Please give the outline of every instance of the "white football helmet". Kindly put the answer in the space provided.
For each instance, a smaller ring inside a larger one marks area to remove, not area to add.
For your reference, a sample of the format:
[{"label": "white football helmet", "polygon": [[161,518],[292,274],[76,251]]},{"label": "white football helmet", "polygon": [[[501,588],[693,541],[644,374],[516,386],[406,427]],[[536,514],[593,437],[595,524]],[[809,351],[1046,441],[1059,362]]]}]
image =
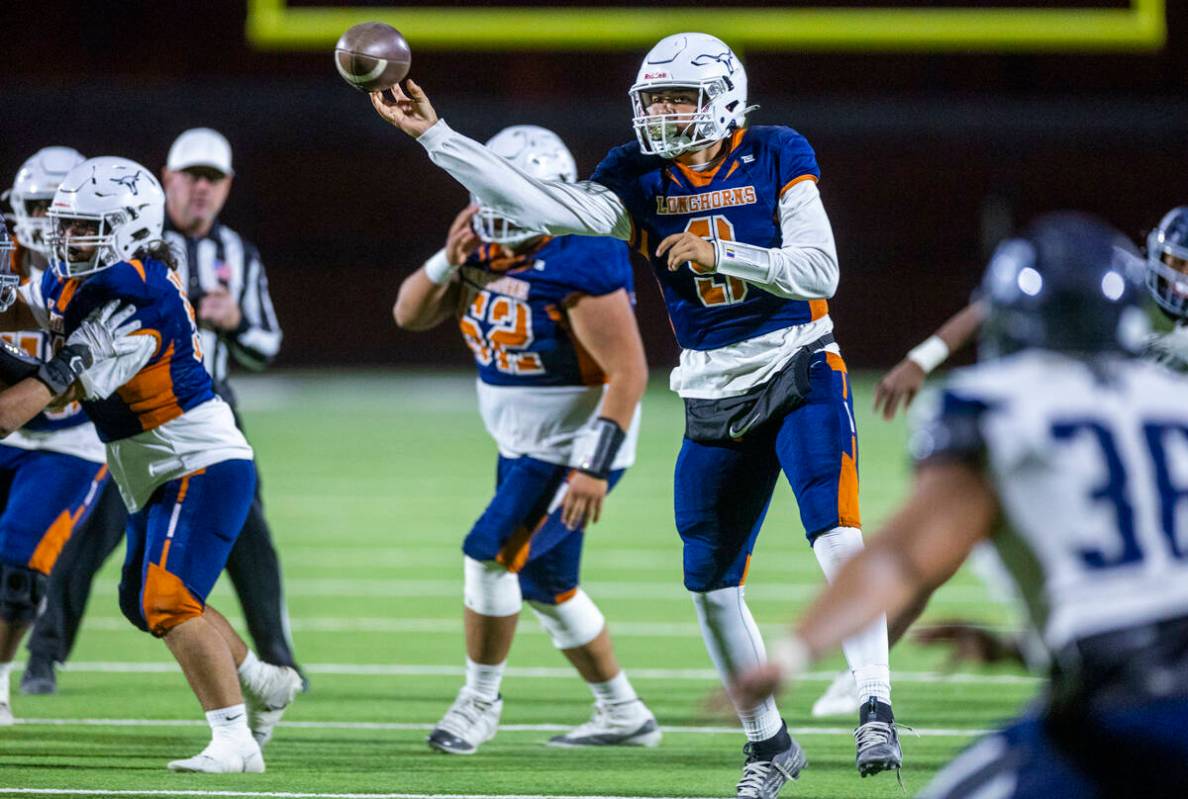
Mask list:
[{"label": "white football helmet", "polygon": [[[707,34],[690,32],[671,35],[661,40],[647,55],[629,92],[633,108],[633,126],[642,152],[670,159],[683,153],[702,149],[728,136],[736,129],[744,125],[746,114],[756,106],[747,106],[747,79],[744,67],[730,48],[720,40]],[[698,91],[697,111],[692,114],[649,114],[646,94],[667,89],[694,89]]]},{"label": "white football helmet", "polygon": [[70,170],[86,159],[79,152],[70,147],[52,146],[40,150],[24,162],[17,173],[9,196],[13,212],[14,234],[19,244],[48,258],[49,254],[48,238],[50,230],[50,221],[47,216],[34,216],[37,204],[49,205],[60,183]]},{"label": "white football helmet", "polygon": [[[485,144],[488,148],[534,178],[553,181],[574,182],[577,178],[576,162],[563,141],[552,131],[534,125],[517,125],[503,129]],[[472,196],[472,202],[480,206],[472,222],[473,229],[484,242],[514,247],[546,234],[542,231],[523,228],[494,209],[484,205]]]},{"label": "white football helmet", "polygon": [[[79,277],[103,270],[121,261],[132,259],[136,252],[162,239],[165,197],[159,182],[150,170],[129,159],[107,156],[88,159],[71,170],[61,182],[49,210],[52,225],[50,234],[51,264],[56,273],[63,278]],[[70,223],[77,220],[95,222],[95,232],[85,235],[71,234]]]}]

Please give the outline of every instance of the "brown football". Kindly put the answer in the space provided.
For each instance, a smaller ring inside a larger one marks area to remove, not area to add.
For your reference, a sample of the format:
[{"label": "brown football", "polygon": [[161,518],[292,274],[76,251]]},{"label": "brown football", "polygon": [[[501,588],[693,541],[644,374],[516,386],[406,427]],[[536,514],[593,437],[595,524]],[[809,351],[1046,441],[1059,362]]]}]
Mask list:
[{"label": "brown football", "polygon": [[411,53],[408,43],[400,32],[391,26],[380,22],[367,22],[350,27],[338,40],[335,51],[335,67],[344,80],[357,89],[365,92],[382,91],[390,88],[405,78],[409,72],[411,61]]}]

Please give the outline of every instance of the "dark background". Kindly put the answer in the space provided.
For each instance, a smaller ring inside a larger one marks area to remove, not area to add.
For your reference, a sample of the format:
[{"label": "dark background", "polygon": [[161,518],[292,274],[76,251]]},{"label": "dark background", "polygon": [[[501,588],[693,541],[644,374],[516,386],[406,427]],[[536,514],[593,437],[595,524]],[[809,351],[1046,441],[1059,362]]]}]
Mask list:
[{"label": "dark background", "polygon": [[[430,164],[419,146],[379,120],[365,98],[338,79],[327,52],[257,52],[244,39],[244,2],[42,2],[5,4],[0,13],[0,183],[7,183],[25,157],[49,143],[74,146],[87,155],[122,154],[157,169],[174,137],[189,126],[208,125],[223,131],[232,142],[237,178],[223,219],[261,247],[286,340],[280,362],[289,365],[466,365],[469,356],[451,329],[417,337],[395,330],[389,312],[399,280],[438,247],[466,192]],[[857,54],[744,52],[758,124],[790,124],[806,135],[816,148],[823,173],[821,189],[832,220],[842,265],[842,285],[831,307],[847,359],[857,366],[887,366],[969,298],[991,242],[1044,210],[1071,207],[1097,212],[1137,238],[1171,206],[1188,202],[1188,3],[1169,2],[1169,45],[1155,54]],[[627,92],[643,53],[458,53],[421,51],[414,40],[414,75],[453,127],[482,140],[508,124],[535,123],[560,132],[586,174],[609,148],[631,137]],[[637,270],[640,321],[653,365],[672,364],[676,352],[653,280]],[[1115,0],[1088,1],[1079,5],[1120,6]]]}]

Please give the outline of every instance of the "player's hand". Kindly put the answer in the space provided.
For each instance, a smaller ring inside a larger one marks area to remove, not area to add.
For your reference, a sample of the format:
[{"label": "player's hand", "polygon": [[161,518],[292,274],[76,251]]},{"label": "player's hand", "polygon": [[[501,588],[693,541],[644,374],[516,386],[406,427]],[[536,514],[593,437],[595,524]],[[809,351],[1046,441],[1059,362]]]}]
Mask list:
[{"label": "player's hand", "polygon": [[470,205],[457,215],[448,232],[445,249],[447,259],[451,266],[461,266],[475,249],[479,246],[480,240],[474,230],[471,223],[479,208],[477,205]]},{"label": "player's hand", "polygon": [[214,329],[228,332],[236,330],[242,321],[242,312],[236,301],[225,288],[219,287],[207,293],[201,299],[198,310],[198,317],[201,322]]},{"label": "player's hand", "polygon": [[91,313],[66,340],[64,348],[73,348],[78,355],[85,351],[86,368],[101,360],[115,357],[135,351],[139,347],[131,336],[142,326],[138,320],[127,321],[136,313],[136,307],[131,304],[122,305],[117,299]]},{"label": "player's hand", "polygon": [[786,678],[781,668],[776,664],[767,662],[739,675],[733,683],[730,693],[737,708],[752,708],[757,706],[769,697],[776,695],[784,685]]},{"label": "player's hand", "polygon": [[889,421],[893,418],[901,402],[905,409],[909,406],[927,378],[924,370],[912,360],[905,358],[881,379],[875,389],[874,409],[877,414],[881,410],[884,419]]},{"label": "player's hand", "polygon": [[1023,662],[1023,656],[1016,641],[1011,637],[1000,634],[983,626],[959,620],[919,628],[913,631],[912,637],[915,642],[926,645],[941,645],[950,647],[949,666],[954,667],[963,662],[989,664],[1005,661]]},{"label": "player's hand", "polygon": [[379,115],[388,122],[413,138],[418,138],[438,121],[437,115],[424,91],[411,79],[406,79],[403,90],[399,83],[386,92],[372,92],[370,96],[373,106]]},{"label": "player's hand", "polygon": [[567,528],[574,530],[584,527],[599,520],[603,502],[609,490],[608,480],[597,478],[583,472],[575,471],[569,480],[568,486],[561,508],[561,519]]},{"label": "player's hand", "polygon": [[703,274],[713,273],[716,268],[716,252],[714,246],[708,241],[690,232],[684,232],[668,236],[660,242],[656,253],[659,258],[667,254],[667,264],[669,271],[675,271],[688,261],[694,271]]}]

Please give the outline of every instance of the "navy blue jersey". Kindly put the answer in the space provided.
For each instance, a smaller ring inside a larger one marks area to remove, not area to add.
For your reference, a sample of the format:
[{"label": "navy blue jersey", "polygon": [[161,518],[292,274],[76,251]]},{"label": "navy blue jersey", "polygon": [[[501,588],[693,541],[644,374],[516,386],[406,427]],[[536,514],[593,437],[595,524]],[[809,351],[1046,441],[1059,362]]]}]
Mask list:
[{"label": "navy blue jersey", "polygon": [[613,149],[596,169],[591,179],[615,192],[630,213],[633,224],[631,245],[648,257],[659,280],[678,343],[685,349],[710,350],[823,317],[828,312],[826,300],[803,301],[780,298],[734,277],[694,272],[688,262],[673,273],[654,250],[669,235],[689,231],[709,240],[735,241],[767,248],[782,247],[778,204],[783,193],[801,181],[820,178],[814,151],[803,136],[788,127],[762,126],[738,130],[727,143],[729,151],[713,170],[698,173],[681,164],[641,153],[637,141]]},{"label": "navy blue jersey", "polygon": [[143,369],[106,399],[82,402],[86,415],[94,422],[100,439],[105,442],[127,438],[157,427],[214,397],[210,378],[202,363],[202,352],[192,308],[186,298],[185,288],[177,274],[161,261],[150,259],[122,262],[88,277],[62,280],[48,269],[42,279],[42,295],[49,311],[51,331],[67,338],[88,314],[116,299],[136,305],[135,318],[142,323],[138,334],[153,336],[158,346]]},{"label": "navy blue jersey", "polygon": [[498,386],[569,386],[596,385],[605,382],[605,375],[573,335],[568,322],[568,308],[579,296],[603,296],[624,288],[631,295],[633,282],[628,248],[614,239],[570,236],[547,239],[533,250],[513,257],[497,245],[482,245],[461,268],[464,296],[459,322],[464,339],[473,352],[481,381]]}]

